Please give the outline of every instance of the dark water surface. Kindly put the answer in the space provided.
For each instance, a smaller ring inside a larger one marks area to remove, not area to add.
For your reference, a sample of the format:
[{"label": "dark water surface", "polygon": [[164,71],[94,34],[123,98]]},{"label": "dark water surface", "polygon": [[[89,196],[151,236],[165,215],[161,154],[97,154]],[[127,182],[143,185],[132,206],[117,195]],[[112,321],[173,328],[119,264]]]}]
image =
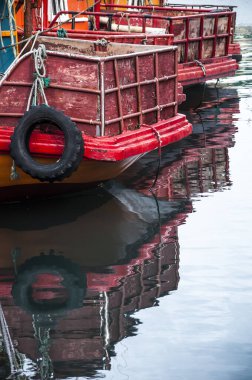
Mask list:
[{"label": "dark water surface", "polygon": [[[100,188],[75,197],[50,201],[0,206],[0,320],[5,344],[0,345],[0,379],[12,378],[19,379],[83,379],[92,378],[144,380],[161,379],[186,380],[196,379],[211,380],[248,380],[252,378],[252,228],[251,154],[252,92],[251,41],[242,41],[243,59],[236,77],[220,81],[216,89],[214,83],[190,91],[190,101],[182,108],[194,125],[193,135],[181,142],[163,150],[158,178],[155,183],[158,164],[157,152],[147,155],[128,170],[124,175]],[[200,107],[194,110],[200,103],[203,93],[205,98]]]}]

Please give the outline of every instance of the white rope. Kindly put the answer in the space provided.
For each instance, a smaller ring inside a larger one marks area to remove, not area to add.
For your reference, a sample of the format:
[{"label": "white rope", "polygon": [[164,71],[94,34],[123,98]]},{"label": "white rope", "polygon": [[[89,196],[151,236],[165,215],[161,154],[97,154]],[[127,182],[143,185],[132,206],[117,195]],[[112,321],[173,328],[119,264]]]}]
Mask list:
[{"label": "white rope", "polygon": [[13,345],[9,330],[4,314],[1,304],[0,305],[0,327],[2,332],[4,344],[9,360],[11,374],[16,373],[19,368],[16,358],[15,353],[15,349]]},{"label": "white rope", "polygon": [[36,76],[34,80],[28,100],[27,106],[27,110],[29,110],[32,104],[33,105],[38,105],[39,101],[38,95],[40,94],[42,98],[42,101],[48,106],[48,102],[45,94],[44,87],[44,83],[43,79],[46,75],[45,60],[47,56],[46,51],[45,45],[44,44],[40,44],[37,49],[34,49],[33,51],[35,70],[35,74]]},{"label": "white rope", "polygon": [[202,70],[205,77],[206,75],[206,69],[203,63],[200,61],[196,59],[194,61]]},{"label": "white rope", "polygon": [[[8,5],[9,24],[10,30],[10,34],[11,44],[14,45],[15,45],[14,33],[16,26],[16,22],[13,14],[14,0],[6,0]],[[17,54],[16,46],[13,46],[12,48],[14,56],[15,58]]]}]

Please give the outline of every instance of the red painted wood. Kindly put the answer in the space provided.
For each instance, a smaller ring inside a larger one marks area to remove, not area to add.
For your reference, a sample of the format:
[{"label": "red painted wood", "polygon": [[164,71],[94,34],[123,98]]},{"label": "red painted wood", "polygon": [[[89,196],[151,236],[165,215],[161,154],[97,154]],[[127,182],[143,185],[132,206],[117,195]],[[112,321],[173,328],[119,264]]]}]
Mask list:
[{"label": "red painted wood", "polygon": [[197,83],[205,82],[207,80],[222,77],[230,76],[234,75],[238,67],[236,60],[229,58],[222,57],[224,58],[219,58],[214,60],[208,59],[202,61],[206,74],[205,76],[201,67],[196,63],[180,64],[178,71],[178,78],[179,82],[183,83],[183,85],[189,85]]},{"label": "red painted wood", "polygon": [[[160,146],[164,146],[179,140],[191,133],[193,127],[187,121],[184,115],[178,115],[167,120],[161,121],[151,126],[143,125],[139,129],[132,131],[128,131],[116,136],[107,137],[95,137],[84,135],[85,147],[84,157],[91,159],[97,160],[116,161],[121,160],[156,149]],[[32,153],[43,155],[58,155],[62,154],[63,148],[63,142],[60,136],[38,133],[34,133],[31,139],[30,149]],[[0,132],[0,151],[9,151],[10,142],[10,138],[13,132],[13,128],[7,127],[1,127]],[[153,128],[160,134],[161,140],[159,142]]]},{"label": "red painted wood", "polygon": [[[233,40],[233,34],[235,26],[235,12],[228,11],[228,8],[222,7],[218,13],[208,8],[197,9],[193,11],[187,7],[150,7],[137,7],[149,15],[148,19],[146,19],[146,26],[151,27],[162,27],[174,35],[174,42],[169,42],[178,45],[179,57],[178,56],[179,63],[183,63],[213,58],[213,64],[217,57],[227,57],[228,54],[232,54],[232,50],[230,42]],[[124,6],[112,4],[111,5],[102,7],[107,10],[113,7],[113,22],[123,25],[128,25],[128,20],[122,14],[121,9],[123,9],[130,21],[130,25],[137,25],[142,26],[143,18],[144,15],[134,13],[136,7]],[[218,78],[222,76],[222,71],[219,71],[215,77]],[[113,38],[112,35],[118,38],[118,31],[116,36],[112,31],[109,38]],[[188,81],[181,83],[187,85]],[[106,11],[101,14],[106,15]],[[75,31],[70,31],[74,35]],[[94,37],[96,32],[92,32]],[[231,69],[231,75],[234,75]],[[89,32],[85,35],[89,36]],[[194,83],[198,83],[197,79]],[[92,38],[91,35],[87,38]],[[167,19],[168,15],[169,21]]]},{"label": "red painted wood", "polygon": [[[113,4],[103,8],[108,9],[113,5],[113,21],[119,25],[128,25],[129,19],[130,25],[135,25],[142,26],[144,21],[144,30],[146,26],[151,27],[155,27],[167,29],[169,26],[169,32],[173,34],[177,44],[182,44],[184,53],[180,58],[181,63],[196,59],[203,56],[203,45],[207,46],[207,39],[211,39],[210,45],[212,44],[211,54],[205,57],[214,57],[227,55],[229,44],[233,37],[233,33],[235,16],[235,12],[229,11],[223,7],[222,11],[218,13],[214,12],[209,13],[209,10],[202,9],[201,11],[193,12],[189,9],[185,8],[177,9],[172,8],[170,9],[159,7],[137,7],[141,10],[148,14],[148,19],[144,18],[144,15],[138,14],[132,12],[137,8],[132,6],[118,5]],[[218,49],[218,45],[221,35],[225,40],[226,49]],[[127,15],[128,19],[122,16],[121,8]],[[202,26],[199,18],[203,17],[204,21]],[[190,54],[190,50],[198,50],[198,53],[194,52]],[[197,45],[191,43],[198,41]],[[169,19],[169,25],[168,27],[167,16]],[[104,17],[107,12],[103,12]],[[202,45],[202,39],[204,43]]]},{"label": "red painted wood", "polygon": [[[50,106],[62,111],[76,122],[83,133],[83,138],[85,142],[85,158],[96,160],[117,161],[142,154],[179,140],[191,133],[191,126],[182,115],[177,115],[177,78],[176,49],[169,47],[151,47],[147,46],[110,44],[104,51],[97,50],[95,43],[76,40],[70,44],[67,39],[62,40],[49,37],[42,37],[37,41],[46,45],[48,52],[46,63],[47,74],[51,80],[50,86],[45,90],[47,99]],[[27,103],[33,80],[33,58],[29,56],[21,61],[12,71],[0,88],[0,118],[2,126],[0,130],[0,150],[8,152],[13,128],[26,109]],[[32,136],[30,147],[32,153],[48,156],[61,154],[63,149],[63,141],[60,135],[43,133],[35,131]],[[157,140],[156,131],[160,134],[161,140]],[[104,131],[104,137],[98,137]]]}]

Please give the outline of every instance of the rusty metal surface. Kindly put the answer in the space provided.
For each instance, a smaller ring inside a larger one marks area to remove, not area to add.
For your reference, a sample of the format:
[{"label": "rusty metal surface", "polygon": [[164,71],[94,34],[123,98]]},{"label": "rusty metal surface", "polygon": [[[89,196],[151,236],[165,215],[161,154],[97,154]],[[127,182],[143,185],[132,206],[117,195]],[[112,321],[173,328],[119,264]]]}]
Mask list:
[{"label": "rusty metal surface", "polygon": [[[106,10],[112,8],[113,12],[110,17],[113,18],[115,25],[134,26],[141,26],[143,29],[148,28],[159,28],[160,31],[167,32],[174,35],[174,41],[179,47],[179,62],[183,63],[192,61],[196,59],[212,58],[224,56],[228,56],[229,45],[233,38],[235,23],[235,18],[236,14],[228,9],[224,8],[217,12],[204,9],[195,11],[187,8],[179,9],[160,7],[139,7],[116,5],[112,4],[105,7]],[[121,13],[115,10],[122,8],[127,16],[118,17]],[[140,11],[145,13],[140,14],[136,14],[136,8]]]},{"label": "rusty metal surface", "polygon": [[[115,135],[121,133],[122,129],[127,130],[138,129],[141,123],[150,124],[175,116],[177,112],[177,101],[175,87],[177,82],[176,65],[176,48],[171,47],[119,44],[110,43],[104,51],[97,51],[95,42],[45,37],[40,37],[37,42],[46,44],[48,55],[46,64],[47,74],[51,80],[50,86],[46,91],[47,98],[50,106],[63,111],[75,121],[83,132],[90,135]],[[11,73],[0,88],[0,121],[1,125],[15,126],[19,117],[24,113],[33,79],[33,61],[31,57],[26,57]]]}]

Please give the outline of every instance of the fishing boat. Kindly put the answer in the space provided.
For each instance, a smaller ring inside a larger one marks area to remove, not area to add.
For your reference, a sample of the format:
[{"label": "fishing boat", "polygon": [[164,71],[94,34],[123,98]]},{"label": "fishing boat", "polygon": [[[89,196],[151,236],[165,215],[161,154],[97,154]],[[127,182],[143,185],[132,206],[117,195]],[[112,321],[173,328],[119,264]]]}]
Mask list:
[{"label": "fishing boat", "polygon": [[[177,48],[173,46],[133,45],[112,43],[105,45],[100,41],[95,42],[78,39],[43,36],[38,33],[32,35],[20,53],[12,49],[13,57],[6,56],[4,50],[9,50],[6,45],[0,49],[1,60],[5,65],[0,82],[0,166],[1,170],[0,187],[4,195],[37,193],[42,190],[43,194],[61,191],[96,183],[115,177],[125,170],[143,154],[179,140],[191,133],[192,127],[183,114],[178,114]],[[11,17],[8,18],[9,33],[13,38],[14,30]]]},{"label": "fishing boat", "polygon": [[237,60],[241,58],[239,44],[234,42],[234,37],[236,14],[232,7],[191,7],[170,5],[165,7],[156,5],[148,6],[140,6],[133,4],[128,4],[122,1],[116,4],[110,3],[95,3],[94,7],[90,2],[88,11],[84,11],[85,7],[84,3],[71,1],[65,3],[53,13],[48,6],[48,0],[43,0],[44,7],[43,23],[33,27],[46,30],[49,28],[51,34],[58,33],[57,29],[63,25],[68,36],[88,39],[97,37],[90,29],[97,30],[98,34],[105,33],[104,37],[109,41],[114,40],[115,34],[135,33],[160,34],[170,34],[169,43],[178,46],[178,60],[179,64],[178,68],[179,82],[184,86],[205,82],[210,79],[216,79],[233,75],[238,68]]},{"label": "fishing boat", "polygon": [[178,46],[179,78],[179,82],[184,86],[192,85],[210,80],[234,75],[238,67],[236,60],[232,58],[231,54],[234,54],[236,44],[233,43],[236,13],[229,9],[190,9],[182,7],[169,7],[124,5],[106,4],[102,4],[101,9],[104,14],[104,9],[108,12],[115,12],[111,17],[107,12],[107,17],[101,16],[99,21],[103,24],[112,19],[109,24],[113,30],[120,30],[124,31],[130,28],[134,31],[139,30],[151,32],[168,33],[173,35],[173,44]]},{"label": "fishing boat", "polygon": [[[172,8],[175,10],[179,10],[184,14],[191,14],[194,12],[208,13],[229,11],[234,12],[231,22],[230,34],[230,42],[228,50],[228,54],[238,62],[242,59],[240,44],[234,40],[236,24],[236,14],[237,6],[231,5],[206,4],[202,3],[203,4],[197,4],[183,3],[177,4],[154,0],[153,3],[155,6]],[[146,1],[141,5],[150,5]],[[135,4],[130,4],[133,5]]]},{"label": "fishing boat", "polygon": [[[234,145],[233,137],[236,131],[232,114],[240,111],[237,99],[231,103],[234,111],[230,114],[230,100],[210,109],[211,118],[204,127],[198,120],[194,139],[196,143],[183,149],[181,142],[171,153],[165,148],[159,177],[153,190],[158,198],[150,196],[149,188],[155,174],[149,168],[153,169],[151,154],[138,161],[139,169],[133,180],[133,190],[121,185],[119,181],[113,181],[105,188],[90,192],[88,198],[79,196],[46,201],[47,207],[43,207],[43,202],[33,202],[29,210],[25,204],[1,205],[0,233],[2,254],[0,258],[0,301],[1,327],[5,333],[4,346],[10,366],[8,375],[23,371],[27,374],[27,368],[35,368],[39,374],[46,372],[58,379],[80,376],[87,377],[86,367],[95,371],[111,368],[114,345],[128,336],[131,331],[136,334],[137,316],[131,314],[141,309],[158,306],[159,298],[178,288],[180,256],[179,243],[179,227],[193,211],[193,199],[210,191],[222,191],[230,181],[228,148]],[[217,127],[212,119],[221,114],[221,122]],[[14,360],[23,356],[26,366]],[[104,220],[109,213],[111,222],[104,225]],[[12,356],[8,347],[14,348]]]}]

